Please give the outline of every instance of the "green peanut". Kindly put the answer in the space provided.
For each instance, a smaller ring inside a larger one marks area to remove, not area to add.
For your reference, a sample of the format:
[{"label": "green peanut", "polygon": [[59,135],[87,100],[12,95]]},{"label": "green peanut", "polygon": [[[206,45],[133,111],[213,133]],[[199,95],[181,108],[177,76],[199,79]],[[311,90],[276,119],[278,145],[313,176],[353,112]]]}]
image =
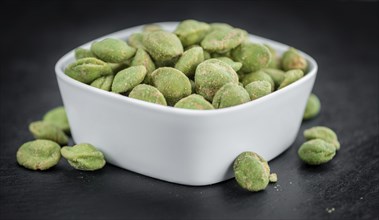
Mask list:
[{"label": "green peanut", "polygon": [[298,154],[301,160],[310,165],[318,165],[326,163],[333,159],[336,153],[336,148],[331,144],[321,139],[312,139],[302,144],[298,151]]},{"label": "green peanut", "polygon": [[192,95],[186,97],[180,100],[176,103],[174,107],[179,108],[189,109],[198,110],[207,110],[214,109],[212,105],[205,99],[201,96],[196,94],[192,94]]},{"label": "green peanut", "polygon": [[144,84],[141,84],[137,86],[133,88],[133,89],[129,94],[129,98],[132,98],[144,101],[162,105],[167,106],[167,103],[165,98],[161,92],[156,88],[152,86]]},{"label": "green peanut", "polygon": [[276,173],[271,173],[269,177],[269,182],[270,182],[274,183],[278,181],[278,178]]},{"label": "green peanut", "polygon": [[63,157],[68,160],[69,164],[76,169],[86,171],[92,171],[97,170],[103,168],[106,163],[103,153],[96,149],[93,145],[85,143],[81,143],[83,144],[79,144],[72,147],[67,147],[69,146],[64,147],[60,150]]},{"label": "green peanut", "polygon": [[82,58],[67,66],[65,70],[65,74],[72,78],[76,80],[87,84],[92,82],[96,79],[102,76],[109,75],[113,74],[111,67],[106,63],[98,59],[94,58]]},{"label": "green peanut", "polygon": [[178,37],[181,41],[182,45],[186,47],[187,46],[199,43],[203,39],[210,29],[210,27],[208,24],[194,20],[185,20],[181,22],[180,22],[175,31],[174,32]]},{"label": "green peanut", "polygon": [[152,74],[152,84],[163,94],[167,101],[168,105],[172,106],[181,99],[191,94],[191,84],[189,80],[185,74],[178,70],[170,67],[162,67],[155,70]]},{"label": "green peanut", "polygon": [[281,89],[287,86],[303,77],[304,75],[303,71],[298,69],[294,69],[296,70],[290,70],[285,73],[284,78],[284,79],[278,88],[279,89]]},{"label": "green peanut", "polygon": [[271,77],[274,83],[275,87],[275,89],[277,89],[283,81],[285,77],[285,72],[281,71],[283,70],[268,68],[266,68],[261,70]]},{"label": "green peanut", "polygon": [[77,48],[77,50],[76,48],[74,52],[75,54],[75,59],[78,60],[84,58],[92,57],[96,57],[91,51],[83,48]]},{"label": "green peanut", "polygon": [[280,69],[280,63],[281,61],[277,54],[276,50],[269,45],[267,44],[262,44],[268,48],[271,54],[271,60],[268,65],[267,67],[273,69]]},{"label": "green peanut", "polygon": [[238,76],[231,66],[219,60],[215,59],[209,59],[199,64],[196,70],[195,76],[195,80],[196,92],[201,95],[208,100],[212,101],[215,94],[221,87],[227,83],[231,82],[237,84],[238,84]]},{"label": "green peanut", "polygon": [[267,81],[271,86],[271,91],[273,91],[275,87],[275,84],[273,80],[267,73],[262,70],[260,70],[255,72],[254,72],[244,75],[243,79],[240,81],[242,82],[244,86],[246,86],[252,82],[257,81]]},{"label": "green peanut", "polygon": [[70,127],[66,113],[66,112],[63,106],[59,106],[61,107],[57,107],[47,112],[43,117],[43,121],[51,124],[59,128],[66,133],[69,133],[70,131]]},{"label": "green peanut", "polygon": [[[203,48],[203,53],[204,59],[205,60],[211,59],[211,56],[209,52],[204,50]],[[195,44],[190,46],[189,46],[184,49],[187,50],[191,49],[195,47],[200,47],[202,48],[200,45]]]},{"label": "green peanut", "polygon": [[245,38],[245,34],[243,30],[234,28],[235,29],[221,29],[213,31],[206,35],[204,39],[201,42],[201,46],[206,50],[210,52],[213,52],[224,53],[235,48],[242,43]]},{"label": "green peanut", "polygon": [[163,65],[167,64],[168,65],[174,63],[179,56],[183,53],[183,47],[178,37],[174,34],[169,32],[161,31],[156,31],[152,32],[148,32],[144,34],[143,33],[142,42],[146,51],[150,54],[153,59],[160,64]]},{"label": "green peanut", "polygon": [[68,140],[68,138],[64,132],[59,128],[49,122],[41,121],[35,121],[37,122],[32,122],[29,126],[29,130],[33,135],[36,139],[41,139],[50,140],[55,142],[61,145],[67,144]]},{"label": "green peanut", "polygon": [[261,44],[254,43],[248,42],[244,42],[239,46],[233,50],[232,49],[232,54],[233,60],[237,61],[242,63],[242,67],[241,69],[242,71],[247,73],[256,71],[263,68],[266,68],[271,61],[272,57],[272,56],[268,48]]},{"label": "green peanut", "polygon": [[233,106],[245,103],[250,101],[250,97],[247,91],[242,87],[237,84],[233,83],[227,83],[218,90],[215,95],[212,103],[215,108],[224,108]]},{"label": "green peanut", "polygon": [[143,81],[146,75],[147,71],[145,67],[146,66],[139,65],[141,66],[133,66],[119,72],[118,72],[114,78],[111,88],[112,92],[118,93],[122,93],[127,92],[131,90]]},{"label": "green peanut", "polygon": [[309,97],[307,101],[306,107],[304,112],[303,119],[306,120],[311,119],[315,117],[319,114],[321,108],[321,104],[319,99],[316,95],[312,93]]},{"label": "green peanut", "polygon": [[284,71],[285,70],[286,71],[294,69],[300,69],[304,72],[306,72],[308,67],[308,64],[306,60],[297,50],[293,48],[289,48],[282,56],[281,65]]},{"label": "green peanut", "polygon": [[144,47],[142,42],[143,34],[143,33],[134,33],[130,35],[127,40],[127,44],[134,48],[138,49],[141,48],[143,49]]},{"label": "green peanut", "polygon": [[242,63],[238,62],[234,62],[233,60],[228,57],[216,57],[218,58],[214,58],[220,60],[231,66],[236,72],[240,70],[242,66]]},{"label": "green peanut", "polygon": [[52,141],[48,140],[36,140],[24,143],[18,150],[16,156],[18,164],[26,168],[33,170],[46,170],[56,165],[59,161],[61,157],[60,150],[60,146],[56,143]]},{"label": "green peanut", "polygon": [[107,38],[103,40],[98,42],[94,42],[91,46],[91,51],[100,59],[106,62],[115,63],[119,63],[127,61],[130,58],[135,55],[136,49],[132,47],[131,47],[124,41],[117,39],[109,38]]},{"label": "green peanut", "polygon": [[156,68],[156,67],[153,61],[149,55],[146,51],[140,48],[137,51],[135,56],[132,61],[131,66],[137,66],[141,65],[145,66],[145,67],[147,71],[146,76],[144,80],[145,83],[150,84],[151,82],[151,74]]},{"label": "green peanut", "polygon": [[234,28],[228,24],[224,23],[212,23],[210,24],[210,28],[211,30],[209,31],[224,30],[231,30]]},{"label": "green peanut", "polygon": [[200,47],[194,47],[184,52],[175,65],[175,68],[179,70],[189,77],[193,76],[195,73],[196,68],[200,63],[204,61],[204,56],[203,49]]},{"label": "green peanut", "polygon": [[109,76],[104,76],[97,79],[90,84],[92,86],[96,88],[98,88],[106,91],[110,91],[111,89],[112,84],[114,79],[114,75],[107,75]]},{"label": "green peanut", "polygon": [[270,94],[272,90],[271,85],[269,82],[265,81],[254,81],[245,86],[245,88],[249,95],[251,100],[254,100],[264,96]]},{"label": "green peanut", "polygon": [[110,68],[112,69],[112,73],[115,74],[124,69],[127,68],[128,65],[127,62],[125,63],[107,63]]},{"label": "green peanut", "polygon": [[144,25],[143,28],[143,32],[148,32],[161,31],[163,30],[161,26],[158,24],[146,24],[148,25]]},{"label": "green peanut", "polygon": [[304,132],[304,136],[306,140],[319,139],[321,139],[331,144],[335,147],[336,151],[340,149],[340,144],[338,140],[338,138],[335,132],[331,129],[327,127],[323,126],[317,126],[305,130]]},{"label": "green peanut", "polygon": [[249,191],[253,191],[254,192],[264,190],[267,186],[269,182],[270,170],[268,163],[262,157],[257,154],[253,152],[243,152],[238,156],[234,162],[233,167],[235,178],[238,184],[243,188]]}]

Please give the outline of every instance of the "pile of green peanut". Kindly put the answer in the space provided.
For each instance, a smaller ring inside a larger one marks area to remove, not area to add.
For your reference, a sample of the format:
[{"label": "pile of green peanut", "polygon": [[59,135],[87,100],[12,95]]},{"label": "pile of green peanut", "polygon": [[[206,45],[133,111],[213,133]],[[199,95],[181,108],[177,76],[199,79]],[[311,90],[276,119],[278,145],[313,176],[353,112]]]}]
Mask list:
[{"label": "pile of green peanut", "polygon": [[106,162],[103,153],[96,149],[93,145],[86,143],[82,143],[71,147],[67,146],[61,148],[62,145],[66,145],[68,142],[68,134],[70,134],[70,128],[64,107],[58,107],[46,113],[41,121],[32,122],[29,126],[29,130],[35,138],[37,140],[26,142],[18,149],[16,157],[19,165],[32,170],[46,170],[58,164],[58,163],[62,155],[66,159],[71,166],[78,170],[91,171],[97,170],[103,168]]},{"label": "pile of green peanut", "polygon": [[65,69],[65,74],[76,80],[94,87],[136,99],[152,103],[179,108],[198,110],[207,110],[224,108],[246,103],[264,96],[283,88],[303,77],[309,67],[305,58],[295,48],[290,48],[280,57],[272,47],[261,43],[251,42],[246,31],[223,23],[213,23],[209,24],[194,20],[184,20],[178,24],[174,32],[165,31],[159,24],[152,24],[144,26],[141,32],[131,34],[125,41],[120,39],[108,38],[92,43],[90,49],[76,48],[75,53],[76,61],[68,65]]},{"label": "pile of green peanut", "polygon": [[[283,88],[303,77],[309,67],[306,60],[295,48],[290,48],[280,56],[268,45],[251,42],[246,31],[223,23],[215,23],[209,24],[193,20],[181,21],[173,33],[164,30],[157,24],[145,25],[141,33],[133,33],[125,41],[118,39],[108,38],[92,43],[90,49],[78,48],[74,51],[76,60],[65,68],[65,74],[76,80],[96,88],[144,101],[161,105],[194,110],[207,110],[224,108],[234,106],[258,99],[275,91]],[[67,144],[70,128],[64,107],[58,107],[45,114],[43,120],[31,123],[29,129],[36,139],[22,145],[17,152],[17,161],[20,165],[33,170],[45,170],[57,165],[62,155],[74,169],[90,171],[101,169],[106,163],[103,153],[90,144],[83,143],[70,147],[60,147]],[[266,160],[255,152],[243,152],[235,160],[233,166],[236,181],[243,188],[253,192],[264,190],[270,182],[278,182],[277,173],[272,173]],[[299,148],[298,155],[303,162],[312,165],[319,165],[330,161],[335,155],[340,146],[336,133],[327,127],[317,126],[304,131],[304,136],[307,141]],[[321,108],[320,100],[315,94],[311,94],[308,99],[302,120],[308,120],[317,116]]]}]

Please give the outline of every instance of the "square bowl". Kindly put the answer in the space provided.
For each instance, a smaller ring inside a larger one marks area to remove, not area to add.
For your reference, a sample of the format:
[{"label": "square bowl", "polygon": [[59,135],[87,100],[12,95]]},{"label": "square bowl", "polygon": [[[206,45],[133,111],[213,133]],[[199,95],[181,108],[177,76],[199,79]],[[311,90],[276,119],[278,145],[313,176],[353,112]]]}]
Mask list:
[{"label": "square bowl", "polygon": [[[75,60],[74,51],[70,51],[57,62],[55,69],[60,91],[71,128],[72,137],[76,143],[91,143],[102,151],[109,163],[144,175],[171,182],[188,185],[204,185],[213,184],[233,177],[232,165],[236,157],[244,151],[254,151],[269,161],[284,151],[294,142],[300,126],[307,99],[312,89],[317,73],[317,62],[307,54],[300,52],[307,60],[309,65],[309,72],[302,78],[286,87],[261,98],[244,104],[227,108],[214,110],[189,110],[163,106],[130,98],[95,88],[77,81],[64,74],[64,70],[67,65]],[[269,44],[281,54],[288,49],[287,45],[249,34],[250,39],[254,42]],[[104,36],[96,40],[112,37],[126,40],[131,33],[142,31],[142,25]],[[174,30],[179,22],[163,22],[159,24],[168,31]],[[80,46],[84,48],[89,48],[92,42]]]}]

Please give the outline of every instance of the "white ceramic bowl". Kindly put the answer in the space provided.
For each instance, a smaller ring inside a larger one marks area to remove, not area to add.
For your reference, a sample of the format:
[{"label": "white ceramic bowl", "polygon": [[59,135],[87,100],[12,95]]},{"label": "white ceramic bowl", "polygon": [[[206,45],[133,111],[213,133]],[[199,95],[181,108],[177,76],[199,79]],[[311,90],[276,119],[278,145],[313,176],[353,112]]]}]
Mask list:
[{"label": "white ceramic bowl", "polygon": [[[296,137],[300,126],[307,99],[312,89],[316,77],[317,67],[316,61],[306,54],[302,53],[309,62],[310,70],[303,78],[284,88],[262,98],[245,104],[223,109],[205,111],[189,110],[162,106],[130,98],[95,88],[77,81],[65,75],[63,71],[68,64],[74,61],[74,52],[70,51],[57,62],[55,69],[61,94],[67,113],[73,138],[76,143],[88,142],[99,148],[105,155],[107,162],[144,175],[171,182],[189,185],[204,185],[216,183],[233,177],[232,164],[237,155],[245,151],[253,151],[261,155],[267,160],[271,160],[289,147]],[[269,44],[280,53],[288,49],[286,45],[256,36],[250,35],[251,41]],[[125,39],[132,33],[141,31],[142,25],[120,31],[100,38],[110,37]],[[165,22],[160,24],[167,30],[173,31],[178,22]],[[80,47],[90,48],[90,42]]]}]

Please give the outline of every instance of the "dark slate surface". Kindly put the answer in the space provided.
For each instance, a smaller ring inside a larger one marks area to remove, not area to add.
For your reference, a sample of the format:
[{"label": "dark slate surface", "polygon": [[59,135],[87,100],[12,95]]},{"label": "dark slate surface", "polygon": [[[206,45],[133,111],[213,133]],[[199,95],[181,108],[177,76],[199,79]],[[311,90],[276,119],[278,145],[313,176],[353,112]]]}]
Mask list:
[{"label": "dark slate surface", "polygon": [[[295,2],[289,3],[250,3],[246,1],[176,3],[172,1],[156,3],[136,1],[138,3],[108,2],[104,3],[81,1],[76,3],[64,1],[51,3],[34,2],[12,2],[2,5],[1,22],[2,31],[1,50],[1,84],[0,215],[0,219],[80,219],[155,218],[196,219],[288,218],[341,219],[378,219],[379,192],[378,107],[378,3],[341,2],[317,4]],[[255,34],[282,42],[305,51],[314,57],[320,65],[314,91],[321,99],[323,108],[319,117],[302,125],[295,143],[285,152],[270,163],[271,169],[279,174],[279,183],[270,185],[265,191],[258,193],[249,193],[240,189],[234,180],[203,187],[191,187],[173,184],[150,178],[109,165],[99,172],[82,172],[74,170],[63,160],[54,168],[45,172],[33,172],[18,166],[15,159],[16,151],[21,144],[32,139],[27,127],[30,122],[40,119],[44,112],[62,103],[54,73],[54,66],[57,60],[68,51],[90,40],[112,32],[133,26],[152,22],[181,20],[187,18],[194,18],[208,22],[221,21],[243,28]],[[325,125],[335,129],[343,145],[334,160],[326,165],[315,167],[306,166],[299,161],[296,151],[303,141],[302,130],[315,125]]]}]

